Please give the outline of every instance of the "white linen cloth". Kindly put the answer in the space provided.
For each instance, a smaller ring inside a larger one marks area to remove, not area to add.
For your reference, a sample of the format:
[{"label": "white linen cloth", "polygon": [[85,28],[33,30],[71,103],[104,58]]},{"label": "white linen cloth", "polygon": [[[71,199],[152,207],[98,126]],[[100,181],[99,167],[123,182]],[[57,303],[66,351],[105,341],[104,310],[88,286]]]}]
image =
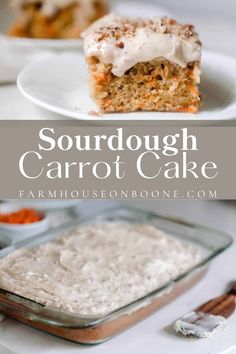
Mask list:
[{"label": "white linen cloth", "polygon": [[4,36],[0,36],[0,84],[8,83],[12,83],[16,81],[18,75],[23,68],[27,65],[33,61],[42,59],[47,56],[51,54],[51,52],[47,50],[41,49],[32,48],[29,46],[17,45],[13,43],[8,39]]}]

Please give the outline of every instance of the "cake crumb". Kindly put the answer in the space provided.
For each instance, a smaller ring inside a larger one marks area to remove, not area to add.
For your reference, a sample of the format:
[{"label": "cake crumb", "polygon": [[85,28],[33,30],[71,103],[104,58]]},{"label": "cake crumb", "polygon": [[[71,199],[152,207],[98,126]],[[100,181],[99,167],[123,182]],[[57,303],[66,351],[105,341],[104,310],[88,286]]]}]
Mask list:
[{"label": "cake crumb", "polygon": [[88,114],[92,116],[100,116],[100,114],[96,111],[91,110],[91,112],[90,110]]}]

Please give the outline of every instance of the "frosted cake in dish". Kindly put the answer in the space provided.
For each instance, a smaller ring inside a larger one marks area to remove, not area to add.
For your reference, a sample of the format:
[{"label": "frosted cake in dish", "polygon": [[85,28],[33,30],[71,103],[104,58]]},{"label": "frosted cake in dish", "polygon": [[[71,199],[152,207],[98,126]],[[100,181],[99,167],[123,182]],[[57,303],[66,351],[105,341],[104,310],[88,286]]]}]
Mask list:
[{"label": "frosted cake in dish", "polygon": [[34,301],[54,307],[58,309],[82,315],[91,315],[106,314],[128,304],[157,289],[171,280],[183,274],[198,264],[202,257],[197,247],[190,243],[166,234],[152,226],[147,224],[129,224],[117,222],[103,222],[92,225],[82,226],[58,239],[30,249],[20,249],[0,260],[0,287]]},{"label": "frosted cake in dish", "polygon": [[62,38],[79,38],[82,31],[84,30],[95,21],[106,14],[108,10],[107,0],[13,0],[13,7],[17,13],[17,17],[16,21],[9,31],[9,35],[18,37],[41,38],[57,39]]},{"label": "frosted cake in dish", "polygon": [[148,20],[121,17],[114,14],[110,14],[99,20],[83,33],[84,41],[84,48],[91,77],[91,96],[97,104],[101,112],[114,112],[149,111],[197,112],[200,104],[200,97],[198,87],[200,80],[201,43],[193,26],[188,24],[184,25],[178,23],[174,20],[166,18]]}]

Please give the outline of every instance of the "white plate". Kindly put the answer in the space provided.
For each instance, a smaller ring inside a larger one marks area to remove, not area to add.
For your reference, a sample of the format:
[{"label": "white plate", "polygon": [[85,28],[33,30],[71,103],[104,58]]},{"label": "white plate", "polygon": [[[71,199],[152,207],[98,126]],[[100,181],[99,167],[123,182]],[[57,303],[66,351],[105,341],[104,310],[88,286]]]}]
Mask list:
[{"label": "white plate", "polygon": [[212,52],[204,52],[202,60],[202,82],[200,88],[201,90],[203,103],[199,113],[195,114],[183,113],[138,112],[134,113],[121,113],[101,115],[102,116],[91,115],[91,112],[97,111],[97,107],[91,99],[89,95],[88,80],[88,72],[84,57],[80,54],[67,54],[55,55],[33,64],[24,69],[18,78],[18,86],[22,94],[37,105],[55,113],[72,118],[89,121],[94,120],[102,123],[105,120],[176,120],[180,119],[189,120],[210,120],[231,119],[236,118],[236,59]]},{"label": "white plate", "polygon": [[25,47],[33,49],[54,50],[63,50],[63,51],[67,50],[82,49],[83,45],[83,41],[80,39],[42,39],[24,38],[10,37],[3,34],[0,34],[0,41],[4,44],[8,43],[7,44],[12,47]]}]

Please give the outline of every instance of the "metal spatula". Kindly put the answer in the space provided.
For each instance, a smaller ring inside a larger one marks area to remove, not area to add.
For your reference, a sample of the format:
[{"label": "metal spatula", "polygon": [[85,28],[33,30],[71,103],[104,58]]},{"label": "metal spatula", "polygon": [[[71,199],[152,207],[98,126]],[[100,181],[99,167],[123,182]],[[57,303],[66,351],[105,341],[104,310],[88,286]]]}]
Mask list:
[{"label": "metal spatula", "polygon": [[235,282],[230,291],[224,295],[218,297],[209,301],[190,313],[184,316],[180,319],[175,322],[174,327],[176,331],[181,333],[186,336],[194,336],[200,338],[207,338],[214,332],[221,329],[222,330],[226,328],[228,324],[227,319],[230,316],[234,313],[236,306],[236,284]]}]

